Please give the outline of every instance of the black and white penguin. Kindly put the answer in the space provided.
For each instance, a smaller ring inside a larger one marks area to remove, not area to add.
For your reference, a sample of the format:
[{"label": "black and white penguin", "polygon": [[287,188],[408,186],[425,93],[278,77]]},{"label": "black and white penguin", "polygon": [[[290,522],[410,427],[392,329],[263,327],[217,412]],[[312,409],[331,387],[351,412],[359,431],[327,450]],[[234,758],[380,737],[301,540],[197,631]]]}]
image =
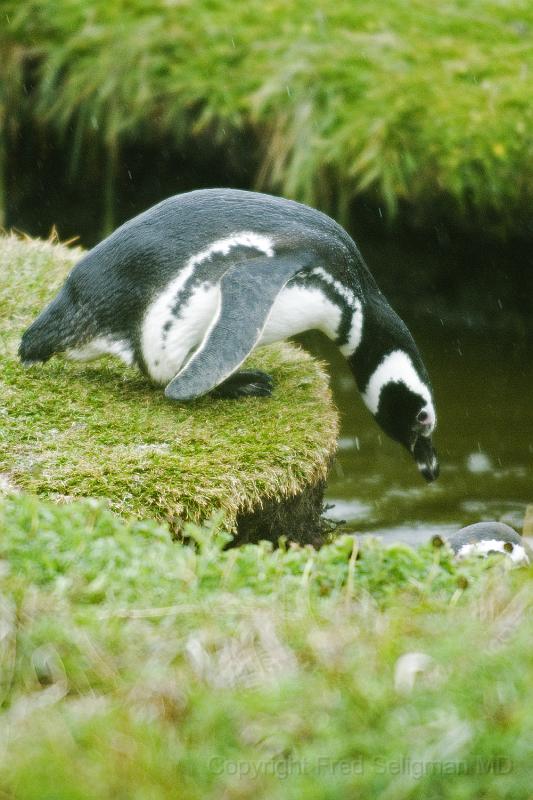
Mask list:
[{"label": "black and white penguin", "polygon": [[485,557],[494,553],[498,553],[508,556],[516,565],[528,565],[532,559],[532,553],[530,547],[515,530],[505,523],[494,521],[488,521],[468,525],[450,536],[447,540],[458,560],[471,556],[478,556]]},{"label": "black and white penguin", "polygon": [[43,362],[59,352],[73,359],[88,360],[110,353],[138,366],[155,384],[166,385],[165,396],[183,402],[211,392],[220,398],[271,394],[272,378],[261,372],[238,369],[253,349],[316,328],[336,342],[351,367],[365,403],[383,430],[411,452],[423,476],[430,481],[438,476],[438,461],[430,438],[437,422],[431,386],[424,364],[410,332],[379,290],[357,247],[345,230],[325,214],[299,203],[264,194],[228,189],[209,189],[175,196],[163,201],[123,225],[84,256],[69,275],[59,293],[23,335],[18,354],[24,363]]}]

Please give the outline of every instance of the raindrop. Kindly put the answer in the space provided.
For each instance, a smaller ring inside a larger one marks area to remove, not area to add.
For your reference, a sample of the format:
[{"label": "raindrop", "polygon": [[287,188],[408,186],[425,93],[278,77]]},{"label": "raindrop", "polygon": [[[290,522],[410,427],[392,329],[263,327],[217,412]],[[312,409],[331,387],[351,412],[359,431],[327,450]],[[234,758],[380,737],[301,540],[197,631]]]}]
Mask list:
[{"label": "raindrop", "polygon": [[483,474],[491,471],[492,467],[491,461],[487,454],[481,452],[476,453],[471,453],[467,459],[467,467],[468,471],[474,474]]},{"label": "raindrop", "polygon": [[353,440],[349,437],[340,437],[337,443],[337,446],[339,450],[348,450],[352,448],[353,444]]}]

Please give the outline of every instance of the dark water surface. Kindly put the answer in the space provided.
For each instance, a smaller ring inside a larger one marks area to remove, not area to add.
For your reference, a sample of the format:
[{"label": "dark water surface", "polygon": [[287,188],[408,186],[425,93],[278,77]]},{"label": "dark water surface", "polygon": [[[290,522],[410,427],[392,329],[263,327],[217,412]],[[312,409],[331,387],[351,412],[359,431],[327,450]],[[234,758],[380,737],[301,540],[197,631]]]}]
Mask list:
[{"label": "dark water surface", "polygon": [[526,504],[533,503],[533,352],[525,337],[518,340],[512,333],[467,331],[451,334],[445,324],[426,322],[411,327],[426,362],[434,386],[439,424],[433,439],[441,460],[441,476],[435,483],[428,485],[421,477],[409,454],[382,434],[364,406],[344,361],[333,348],[313,337],[310,344],[315,352],[320,352],[329,362],[335,399],[341,413],[341,429],[338,454],[330,475],[326,498],[332,506],[326,516],[346,522],[345,528],[351,531],[368,532],[390,539],[416,543],[439,533],[451,532],[465,524],[487,519],[502,519],[521,530]]}]

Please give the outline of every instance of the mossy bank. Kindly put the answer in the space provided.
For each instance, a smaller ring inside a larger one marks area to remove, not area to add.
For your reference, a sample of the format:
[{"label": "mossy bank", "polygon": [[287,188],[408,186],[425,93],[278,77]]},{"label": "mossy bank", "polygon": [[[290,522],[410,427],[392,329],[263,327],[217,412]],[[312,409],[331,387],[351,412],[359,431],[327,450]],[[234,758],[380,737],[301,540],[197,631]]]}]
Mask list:
[{"label": "mossy bank", "polygon": [[[25,120],[40,130],[36,142],[56,139],[72,182],[82,183],[98,164],[105,182],[103,207],[108,222],[123,147],[155,145],[155,154],[172,142],[177,156],[185,147],[200,171],[213,154],[232,172],[232,165],[251,164],[245,180],[331,211],[345,222],[352,199],[363,196],[385,214],[402,207],[409,218],[432,228],[443,220],[486,233],[530,234],[533,155],[532,130],[533,6],[522,0],[499,1],[451,0],[445,3],[332,0],[306,2],[209,0],[109,2],[105,0],[0,0],[0,120],[5,159]],[[20,175],[13,175],[6,196],[21,189]]]},{"label": "mossy bank", "polygon": [[331,401],[327,375],[319,364],[303,351],[292,345],[271,346],[252,355],[250,364],[272,373],[277,386],[271,399],[252,398],[239,401],[214,400],[207,397],[189,404],[171,403],[137,371],[108,358],[82,365],[57,358],[26,371],[15,356],[21,332],[54,294],[81,252],[51,243],[8,236],[0,240],[1,446],[0,469],[5,483],[62,501],[85,496],[106,498],[112,509],[126,515],[148,516],[167,521],[176,533],[186,521],[200,522],[218,511],[223,513],[227,529],[234,530],[238,524],[242,538],[287,535],[309,541],[318,531],[324,481],[336,447],[337,415]]}]

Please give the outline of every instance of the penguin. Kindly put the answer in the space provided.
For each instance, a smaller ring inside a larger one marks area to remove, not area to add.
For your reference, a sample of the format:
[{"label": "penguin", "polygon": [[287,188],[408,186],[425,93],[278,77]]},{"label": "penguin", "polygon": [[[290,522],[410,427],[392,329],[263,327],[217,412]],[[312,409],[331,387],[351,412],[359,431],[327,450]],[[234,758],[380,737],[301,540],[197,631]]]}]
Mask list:
[{"label": "penguin", "polygon": [[488,521],[468,525],[447,538],[448,543],[452,549],[457,560],[462,560],[467,557],[473,555],[485,557],[493,553],[500,553],[508,556],[515,565],[527,565],[531,563],[532,555],[531,549],[516,531],[507,524],[495,521]]},{"label": "penguin", "polygon": [[204,189],[169,197],[119,227],[77,262],[57,295],[22,336],[18,354],[25,365],[46,361],[57,353],[76,360],[90,360],[108,353],[137,366],[155,384],[165,386],[165,396],[181,403],[210,393],[216,397],[270,396],[273,386],[271,377],[260,371],[239,368],[255,348],[313,329],[321,330],[337,344],[352,370],[364,402],[383,431],[410,451],[423,477],[430,482],[438,477],[439,465],[431,437],[437,421],[430,379],[412,335],[382,294],[350,235],[330,217],[308,206],[275,196],[233,189]]}]

